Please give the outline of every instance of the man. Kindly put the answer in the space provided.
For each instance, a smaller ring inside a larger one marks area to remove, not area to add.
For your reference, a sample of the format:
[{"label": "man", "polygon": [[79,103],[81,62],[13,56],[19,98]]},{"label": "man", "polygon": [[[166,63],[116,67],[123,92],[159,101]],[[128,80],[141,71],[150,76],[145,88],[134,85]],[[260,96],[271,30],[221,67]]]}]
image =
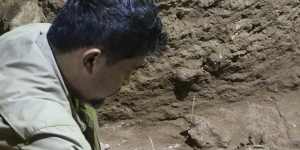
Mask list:
[{"label": "man", "polygon": [[92,106],[102,103],[104,98],[116,93],[132,71],[142,64],[145,56],[155,50],[161,33],[161,22],[157,14],[157,7],[150,0],[68,0],[52,25],[48,24],[30,24],[16,29],[3,35],[0,39],[0,143],[0,150],[7,148],[27,150],[100,150],[100,144],[97,132],[98,125],[95,111]]}]

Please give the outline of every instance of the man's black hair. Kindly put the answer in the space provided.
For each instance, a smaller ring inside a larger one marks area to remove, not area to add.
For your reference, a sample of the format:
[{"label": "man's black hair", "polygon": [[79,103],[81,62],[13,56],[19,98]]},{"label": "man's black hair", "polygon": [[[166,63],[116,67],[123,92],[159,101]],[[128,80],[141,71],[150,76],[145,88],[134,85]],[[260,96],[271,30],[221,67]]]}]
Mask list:
[{"label": "man's black hair", "polygon": [[47,37],[50,44],[57,53],[64,53],[76,50],[80,48],[101,48],[110,60],[114,62],[123,59],[138,56],[143,56],[156,49],[157,44],[162,31],[162,26],[160,18],[158,16],[158,9],[152,0],[68,0],[54,21],[48,32]]}]

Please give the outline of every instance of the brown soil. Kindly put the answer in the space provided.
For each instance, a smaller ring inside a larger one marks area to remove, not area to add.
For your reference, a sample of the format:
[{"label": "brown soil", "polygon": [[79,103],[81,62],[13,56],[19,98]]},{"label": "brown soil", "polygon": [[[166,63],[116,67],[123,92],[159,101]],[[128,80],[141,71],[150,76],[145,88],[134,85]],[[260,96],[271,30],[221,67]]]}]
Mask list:
[{"label": "brown soil", "polygon": [[[149,57],[146,65],[133,74],[128,85],[124,86],[119,94],[108,99],[105,104],[99,111],[99,119],[102,125],[101,134],[104,142],[110,144],[113,150],[223,150],[261,150],[293,150],[300,149],[300,88],[300,52],[299,48],[300,16],[300,0],[160,0],[159,4],[166,32],[168,33],[168,45],[157,56]],[[60,6],[53,0],[38,2],[47,18],[50,21]],[[7,25],[0,20],[0,32],[7,31]]]}]

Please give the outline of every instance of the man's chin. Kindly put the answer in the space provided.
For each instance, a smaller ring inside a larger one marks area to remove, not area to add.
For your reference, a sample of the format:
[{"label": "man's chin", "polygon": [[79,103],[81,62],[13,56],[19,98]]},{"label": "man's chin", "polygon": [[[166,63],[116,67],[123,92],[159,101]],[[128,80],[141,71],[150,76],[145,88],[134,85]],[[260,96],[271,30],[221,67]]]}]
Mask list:
[{"label": "man's chin", "polygon": [[93,106],[93,107],[97,109],[98,108],[102,106],[105,100],[105,98],[95,98],[93,99],[88,101],[89,104]]},{"label": "man's chin", "polygon": [[115,90],[106,96],[107,97],[105,98],[110,97],[114,95],[118,94],[121,89],[122,88],[119,88]]},{"label": "man's chin", "polygon": [[115,90],[109,94],[106,95],[108,96],[99,97],[95,98],[91,98],[86,101],[94,107],[94,108],[98,108],[99,107],[103,104],[105,99],[112,96],[117,94],[120,90],[122,88],[119,88]]}]

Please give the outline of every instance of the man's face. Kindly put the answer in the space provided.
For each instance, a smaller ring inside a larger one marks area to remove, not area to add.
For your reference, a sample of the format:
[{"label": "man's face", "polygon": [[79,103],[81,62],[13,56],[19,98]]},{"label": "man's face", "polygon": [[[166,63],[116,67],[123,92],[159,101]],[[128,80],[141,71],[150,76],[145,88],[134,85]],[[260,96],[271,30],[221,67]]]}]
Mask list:
[{"label": "man's face", "polygon": [[144,63],[144,57],[143,56],[128,59],[124,59],[112,64],[108,64],[106,56],[101,53],[101,50],[95,49],[90,49],[92,50],[87,50],[82,53],[75,54],[72,58],[77,65],[71,66],[69,65],[67,66],[74,67],[70,73],[67,73],[68,75],[67,79],[71,87],[73,93],[80,98],[90,102],[100,100],[116,93],[120,90],[122,83],[129,78],[130,73],[135,70]]},{"label": "man's face", "polygon": [[117,93],[120,89],[125,80],[128,80],[130,74],[140,66],[142,65],[144,61],[144,57],[136,57],[138,58],[133,58],[122,60],[114,64],[108,64],[105,62],[101,63],[96,66],[95,65],[96,70],[94,76],[93,74],[91,82],[90,84],[92,88],[91,87],[91,91],[90,95],[92,97],[88,99],[92,100],[95,99],[104,98],[112,95]]}]

